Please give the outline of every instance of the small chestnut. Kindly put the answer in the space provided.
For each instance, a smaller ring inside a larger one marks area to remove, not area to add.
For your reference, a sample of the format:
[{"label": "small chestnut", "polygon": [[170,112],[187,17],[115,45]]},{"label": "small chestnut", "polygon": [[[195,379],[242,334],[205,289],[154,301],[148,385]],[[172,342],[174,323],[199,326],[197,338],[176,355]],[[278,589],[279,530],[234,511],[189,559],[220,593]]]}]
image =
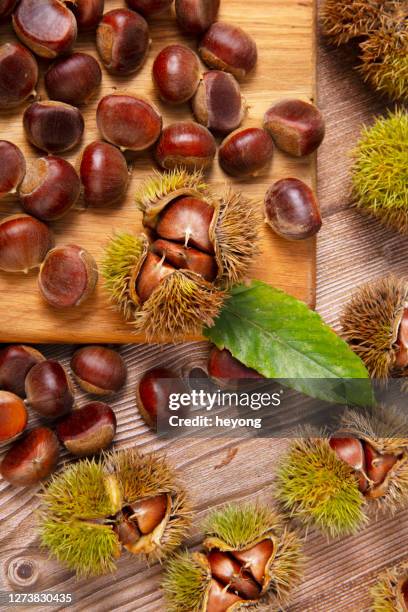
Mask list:
[{"label": "small chestnut", "polygon": [[13,27],[20,40],[40,57],[51,58],[70,50],[76,40],[77,34],[77,24],[73,14],[62,0],[21,0],[18,5],[13,15]]},{"label": "small chestnut", "polygon": [[315,106],[302,100],[294,99],[289,99],[279,102],[274,105],[265,113],[264,120],[264,128],[270,134],[278,148],[291,155],[297,157],[308,155],[317,149],[323,140],[325,132],[325,124],[323,116],[319,109]]},{"label": "small chestnut", "polygon": [[261,587],[254,579],[249,572],[245,571],[239,562],[226,552],[213,549],[208,553],[207,557],[211,570],[212,576],[231,590],[237,593],[242,597],[249,600],[256,600],[260,597]]},{"label": "small chestnut", "polygon": [[68,151],[77,145],[80,141],[82,137],[84,129],[84,120],[80,111],[76,108],[70,105],[60,102],[45,100],[47,101],[36,102],[30,105],[23,114],[23,124],[26,136],[33,145],[49,153],[55,153]]},{"label": "small chestnut", "polygon": [[76,106],[86,103],[94,94],[100,86],[102,79],[102,72],[99,63],[91,56],[85,53],[74,53],[66,57],[59,58],[47,71],[44,78],[46,90],[51,99],[67,103]]},{"label": "small chestnut", "polygon": [[127,375],[127,370],[125,362],[118,352],[109,348],[102,346],[91,345],[80,348],[74,354],[71,360],[71,368],[77,381],[83,390],[89,393],[100,395],[108,395],[117,392],[122,389],[126,381]]},{"label": "small chestnut", "polygon": [[119,149],[110,144],[100,141],[94,141],[87,146],[83,152],[80,164],[80,176],[84,192],[84,200],[87,205],[97,207],[105,207],[120,202],[125,196],[129,180],[129,173],[127,164],[125,158]]},{"label": "small chestnut", "polygon": [[226,134],[235,130],[241,125],[246,113],[246,107],[245,102],[241,94],[240,86],[233,75],[228,73],[217,70],[209,71],[204,74],[196,93],[192,101],[192,108],[197,121],[209,129],[219,133]]},{"label": "small chestnut", "polygon": [[160,135],[162,126],[162,118],[158,111],[148,101],[134,95],[114,93],[103,97],[98,104],[96,117],[98,127],[104,139],[122,149],[128,149],[134,151],[142,151],[148,148],[156,142]]},{"label": "small chestnut", "polygon": [[168,507],[168,495],[163,493],[152,497],[147,497],[130,505],[132,512],[131,518],[133,522],[137,523],[137,527],[142,534],[149,534],[153,532],[155,528],[161,524],[166,515]]},{"label": "small chestnut", "polygon": [[217,276],[218,268],[214,257],[199,250],[189,247],[184,246],[168,240],[158,239],[150,246],[150,250],[161,258],[165,258],[166,261],[177,269],[187,269],[200,275],[209,282],[213,282]]},{"label": "small chestnut", "polygon": [[235,608],[237,609],[244,601],[241,597],[227,589],[225,585],[212,578],[210,581],[210,588],[208,594],[207,606],[206,608],[207,612],[226,612]]},{"label": "small chestnut", "polygon": [[179,24],[182,29],[190,33],[197,34],[203,33],[216,21],[220,5],[220,0],[176,0],[175,5],[176,17]]},{"label": "small chestnut", "polygon": [[28,373],[25,382],[25,388],[28,405],[36,412],[45,417],[52,418],[60,417],[71,411],[74,405],[74,397],[72,384],[64,368],[58,361],[52,360],[45,360],[32,367]]},{"label": "small chestnut", "polygon": [[200,124],[189,121],[182,121],[171,124],[164,129],[157,145],[156,150],[156,158],[160,166],[165,169],[171,170],[181,165],[191,172],[197,169],[205,169],[211,166],[215,157],[216,149],[216,144],[214,139],[210,132]]},{"label": "small chestnut", "polygon": [[136,292],[139,299],[142,303],[149,299],[150,296],[164,278],[175,271],[174,267],[163,261],[163,257],[160,257],[150,251],[147,255],[138,275],[136,286]]},{"label": "small chestnut", "polygon": [[160,51],[155,60],[153,66],[153,78],[161,98],[166,102],[174,104],[181,104],[191,99],[197,89],[200,79],[200,65],[198,57],[192,50],[184,45],[178,44],[171,44]]},{"label": "small chestnut", "polygon": [[305,183],[298,179],[294,178],[288,178],[277,181],[268,190],[265,197],[265,209],[266,221],[277,234],[287,239],[294,240],[299,240],[308,238],[314,235],[320,230],[322,223],[319,206],[316,198],[312,190]]},{"label": "small chestnut", "polygon": [[17,42],[11,42],[0,45],[0,110],[8,109],[16,107],[29,98],[34,98],[36,94],[35,90],[38,79],[38,66],[34,57],[27,49]]},{"label": "small chestnut", "polygon": [[108,447],[112,442],[116,432],[116,418],[112,409],[106,403],[94,401],[87,404],[81,408],[75,410],[61,420],[57,426],[57,435],[68,451],[77,456],[85,456],[100,452]]},{"label": "small chestnut", "polygon": [[28,165],[26,175],[19,188],[18,193],[24,211],[44,221],[51,221],[62,217],[76,204],[80,194],[80,179],[72,165],[62,158],[50,155],[44,158],[38,158]]},{"label": "small chestnut", "polygon": [[0,222],[0,270],[8,272],[27,272],[33,268],[38,267],[44,259],[47,253],[51,248],[53,244],[53,236],[51,230],[43,223],[28,215],[18,214],[7,217]]},{"label": "small chestnut", "polygon": [[274,552],[274,543],[269,539],[263,540],[257,544],[246,550],[234,551],[230,552],[232,556],[243,564],[246,570],[252,574],[258,584],[263,584],[265,579],[265,570]]},{"label": "small chestnut", "polygon": [[0,350],[0,388],[15,394],[21,397],[25,397],[25,379],[28,373],[33,366],[45,360],[45,357],[37,350],[30,346],[22,345],[10,345]]},{"label": "small chestnut", "polygon": [[238,359],[234,358],[230,352],[226,349],[221,350],[214,346],[210,353],[208,363],[208,373],[210,377],[214,379],[239,380],[259,379],[264,377],[255,370],[244,365]]},{"label": "small chestnut", "polygon": [[49,476],[53,471],[57,465],[59,454],[59,446],[58,439],[54,432],[46,427],[37,427],[31,431],[22,439],[17,441],[8,451],[4,457],[0,465],[0,473],[3,478],[10,483],[17,486],[29,486],[37,483]]},{"label": "small chestnut", "polygon": [[13,11],[18,1],[19,0],[0,0],[0,20],[4,19],[4,18],[9,16]]},{"label": "small chestnut", "polygon": [[204,36],[199,46],[199,52],[202,59],[210,68],[221,70],[232,73],[239,80],[244,79],[255,67],[257,60],[257,47],[255,41],[249,34],[239,27],[223,22],[217,22],[212,24]]},{"label": "small chestnut", "polygon": [[26,164],[25,159],[20,149],[12,143],[4,140],[0,140],[0,158],[1,162],[0,167],[0,199],[8,194],[16,191],[24,177],[26,169]]},{"label": "small chestnut", "polygon": [[148,24],[142,16],[128,9],[114,9],[105,14],[98,26],[96,41],[98,51],[102,61],[106,68],[112,73],[122,75],[130,74],[138,70],[142,65],[147,55],[150,43]]},{"label": "small chestnut", "polygon": [[219,162],[224,171],[229,174],[236,177],[248,177],[255,176],[267,169],[272,160],[274,148],[272,140],[264,130],[259,128],[246,128],[241,130],[238,130],[227,136],[221,144],[219,150]]},{"label": "small chestnut", "polygon": [[137,405],[140,413],[147,425],[155,431],[157,428],[158,416],[168,414],[169,398],[171,393],[177,392],[185,390],[182,380],[178,377],[177,373],[168,368],[158,367],[146,372],[141,378],[137,387],[136,394]]},{"label": "small chestnut", "polygon": [[82,247],[75,245],[65,245],[53,249],[48,253],[41,266],[38,281],[39,290],[44,299],[55,308],[65,308],[78,306],[88,299],[95,289],[98,277],[97,265],[93,257]]},{"label": "small chestnut", "polygon": [[0,442],[10,441],[21,433],[26,428],[28,417],[26,408],[22,399],[13,393],[1,390],[0,393]]},{"label": "small chestnut", "polygon": [[365,442],[364,445],[366,465],[366,470],[367,476],[375,486],[382,484],[391,470],[398,460],[397,456],[390,454],[382,454],[377,451],[369,444]]},{"label": "small chestnut", "polygon": [[104,0],[75,0],[72,9],[76,18],[77,23],[79,30],[88,30],[96,28],[103,15],[104,5]]},{"label": "small chestnut", "polygon": [[174,0],[125,0],[129,8],[141,14],[146,18],[154,15],[159,14],[167,10],[172,4]]}]

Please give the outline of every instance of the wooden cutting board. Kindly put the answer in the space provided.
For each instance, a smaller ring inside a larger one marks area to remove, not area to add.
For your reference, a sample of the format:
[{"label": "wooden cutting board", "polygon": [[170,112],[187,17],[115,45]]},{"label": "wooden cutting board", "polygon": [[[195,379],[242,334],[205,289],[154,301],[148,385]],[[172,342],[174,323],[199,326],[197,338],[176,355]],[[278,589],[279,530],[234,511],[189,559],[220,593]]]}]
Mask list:
[{"label": "wooden cutting board", "polygon": [[[274,102],[286,97],[297,97],[313,101],[315,93],[315,20],[313,0],[258,0],[254,3],[243,0],[223,0],[220,19],[240,25],[254,37],[258,44],[259,60],[256,72],[241,86],[250,109],[245,126],[260,126],[264,112]],[[35,272],[25,275],[0,273],[0,342],[142,342],[145,338],[134,335],[118,314],[112,311],[101,278],[96,293],[88,302],[72,310],[58,311],[45,304],[38,292]],[[65,243],[77,244],[89,250],[98,262],[102,259],[104,246],[114,231],[132,229],[138,234],[141,229],[141,215],[133,205],[133,195],[137,186],[155,167],[151,151],[136,157],[127,199],[119,209],[72,211],[63,219],[52,224],[58,246]],[[95,120],[95,111],[99,98],[117,89],[147,96],[157,104],[163,113],[164,124],[191,117],[189,106],[170,108],[158,100],[151,78],[151,68],[155,57],[161,48],[174,41],[181,41],[195,48],[196,40],[179,33],[173,13],[169,13],[150,21],[152,47],[147,61],[141,72],[127,78],[112,77],[104,70],[102,88],[92,102],[82,109],[86,126],[83,143],[65,157],[75,164],[84,145],[99,137]],[[279,287],[314,306],[315,292],[315,239],[293,243],[279,238],[265,225],[262,236],[262,251],[249,275]],[[276,179],[294,175],[315,187],[315,156],[302,160],[292,159],[277,151],[270,172],[252,180],[238,181],[223,175],[216,161],[208,179],[214,189],[222,189],[226,182],[232,183],[236,189],[255,199],[261,208],[266,189]],[[12,141],[20,147],[28,159],[43,155],[26,141],[21,127],[24,107],[6,114],[0,114],[0,138]],[[79,35],[75,49],[97,56],[93,35]],[[16,196],[0,200],[0,217],[20,211]],[[10,25],[2,25],[0,29],[0,42],[15,39]],[[109,0],[107,9],[123,6],[122,0]],[[45,98],[42,75],[37,90]],[[41,75],[47,67],[46,61],[40,61]]]}]

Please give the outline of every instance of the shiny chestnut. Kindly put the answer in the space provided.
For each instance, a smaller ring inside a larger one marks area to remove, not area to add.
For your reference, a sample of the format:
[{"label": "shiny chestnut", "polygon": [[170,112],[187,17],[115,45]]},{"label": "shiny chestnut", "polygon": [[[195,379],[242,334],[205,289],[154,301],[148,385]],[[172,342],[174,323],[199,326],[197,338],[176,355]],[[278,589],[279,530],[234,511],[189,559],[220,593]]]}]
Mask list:
[{"label": "shiny chestnut", "polygon": [[245,102],[241,94],[240,86],[233,75],[228,73],[217,70],[209,71],[204,74],[196,93],[192,101],[192,108],[197,121],[209,129],[218,133],[227,134],[237,129],[244,119],[246,112],[246,107]]},{"label": "shiny chestnut", "polygon": [[264,130],[259,128],[246,128],[234,132],[225,138],[219,149],[219,162],[224,171],[233,176],[240,178],[255,176],[267,169],[272,161],[274,148],[272,140]]},{"label": "shiny chestnut", "polygon": [[13,15],[13,24],[15,32],[23,43],[39,56],[49,58],[68,52],[76,40],[77,34],[77,24],[73,14],[62,0],[20,0]]},{"label": "shiny chestnut", "polygon": [[155,60],[153,66],[153,78],[161,98],[166,102],[174,104],[181,104],[190,100],[196,91],[200,80],[200,64],[197,55],[189,48],[184,45],[178,44],[171,44],[160,51]]},{"label": "shiny chestnut", "polygon": [[142,151],[148,148],[156,142],[160,135],[162,126],[162,119],[157,109],[150,103],[144,99],[134,95],[117,93],[104,96],[98,104],[96,117],[98,127],[104,139],[122,149],[128,149],[134,151]]},{"label": "shiny chestnut", "polygon": [[125,0],[129,8],[141,14],[146,18],[159,14],[165,11],[171,7],[173,0]]},{"label": "shiny chestnut", "polygon": [[32,367],[28,373],[25,382],[25,389],[28,405],[36,412],[42,416],[50,418],[56,418],[68,413],[74,407],[74,398],[72,384],[64,368],[58,361],[52,360],[45,360]]},{"label": "shiny chestnut", "polygon": [[266,221],[276,233],[285,238],[293,240],[299,240],[308,238],[314,235],[321,229],[322,221],[319,206],[316,198],[310,187],[300,180],[295,178],[288,178],[275,182],[268,190],[265,197],[265,213]]},{"label": "shiny chestnut", "polygon": [[35,89],[38,81],[38,65],[33,55],[27,49],[17,42],[9,42],[0,46],[0,110],[10,109],[18,106],[28,99],[35,97],[36,93]]},{"label": "shiny chestnut", "polygon": [[234,358],[230,352],[226,349],[221,350],[216,347],[213,347],[210,353],[208,361],[208,373],[211,378],[216,379],[223,379],[232,381],[236,380],[255,379],[263,378],[263,376],[255,370],[244,365],[238,359]]},{"label": "shiny chestnut", "polygon": [[140,413],[147,425],[156,431],[157,427],[158,419],[169,413],[169,398],[172,393],[182,393],[186,391],[185,386],[175,371],[164,367],[157,367],[146,372],[141,378],[137,387],[136,394],[137,405]]},{"label": "shiny chestnut", "polygon": [[176,200],[166,207],[159,217],[156,226],[156,233],[162,238],[180,243],[188,247],[193,247],[210,254],[214,254],[214,246],[210,236],[210,229],[214,214],[214,208],[207,201],[192,197],[187,196]]},{"label": "shiny chestnut", "polygon": [[24,211],[44,221],[53,221],[65,215],[76,203],[80,194],[80,178],[71,164],[62,158],[50,155],[44,158],[38,158],[28,165],[26,175],[19,188],[18,193],[22,207]]},{"label": "shiny chestnut", "polygon": [[26,136],[31,144],[49,153],[57,153],[67,151],[78,145],[82,137],[84,129],[84,120],[80,111],[71,105],[60,102],[46,100],[34,103],[27,108],[23,116],[23,124]]},{"label": "shiny chestnut", "polygon": [[74,354],[71,360],[71,368],[79,385],[87,392],[99,395],[108,395],[120,391],[126,382],[127,374],[127,370],[125,362],[118,352],[109,348],[102,346],[91,345],[78,349]]},{"label": "shiny chestnut", "polygon": [[76,106],[87,103],[99,88],[102,80],[102,72],[99,63],[91,56],[85,53],[74,53],[68,56],[58,59],[48,70],[45,74],[44,80],[46,89],[50,99],[59,101]]},{"label": "shiny chestnut", "polygon": [[104,0],[75,0],[72,9],[76,18],[77,23],[79,30],[90,30],[96,28],[103,15],[104,7]]},{"label": "shiny chestnut", "polygon": [[136,286],[136,292],[139,299],[142,303],[149,299],[154,290],[158,287],[161,281],[167,276],[171,274],[175,271],[175,268],[164,261],[163,258],[158,256],[151,252],[149,252],[146,257],[138,275]]},{"label": "shiny chestnut", "polygon": [[186,269],[201,275],[207,282],[213,282],[217,276],[218,268],[214,257],[197,249],[179,244],[168,240],[158,239],[150,245],[150,250],[161,258],[163,258],[172,266],[177,269]]},{"label": "shiny chestnut", "polygon": [[13,393],[1,389],[0,394],[0,443],[10,441],[24,431],[27,424],[28,416],[23,400]]},{"label": "shiny chestnut", "polygon": [[197,169],[205,169],[211,166],[215,157],[216,149],[216,144],[212,135],[204,126],[190,121],[182,121],[170,125],[164,129],[158,143],[156,150],[156,158],[159,164],[162,168],[170,170],[180,166],[186,167],[188,171],[193,171]]},{"label": "shiny chestnut", "polygon": [[0,388],[15,394],[21,397],[25,397],[25,379],[28,373],[33,366],[45,360],[45,357],[37,350],[31,346],[21,345],[9,345],[0,351]]},{"label": "shiny chestnut", "polygon": [[43,223],[29,215],[17,214],[3,219],[0,223],[0,269],[9,272],[26,272],[39,266],[52,246],[53,242],[53,235],[49,228]]},{"label": "shiny chestnut", "polygon": [[124,75],[130,74],[138,70],[144,62],[150,45],[149,29],[147,23],[143,17],[133,11],[126,9],[114,9],[105,14],[98,26],[96,42],[98,51],[102,61],[106,68],[111,72],[115,74]]},{"label": "shiny chestnut", "polygon": [[176,0],[175,4],[176,18],[181,28],[187,32],[195,34],[202,34],[216,21],[220,5],[220,0]]},{"label": "shiny chestnut", "polygon": [[204,36],[199,46],[199,52],[202,59],[210,68],[226,71],[231,73],[239,80],[243,79],[254,69],[257,62],[257,47],[255,41],[249,34],[239,27],[223,22],[216,22],[209,29]]},{"label": "shiny chestnut", "polygon": [[291,155],[297,157],[302,157],[311,153],[319,147],[324,137],[325,131],[325,124],[323,116],[319,109],[314,105],[302,100],[294,99],[290,99],[281,101],[274,105],[265,113],[264,120],[264,129],[268,131],[278,148]]},{"label": "shiny chestnut", "polygon": [[14,144],[8,141],[0,140],[0,157],[1,161],[0,168],[0,199],[8,194],[16,191],[24,177],[26,169],[26,164],[25,159],[20,149]]},{"label": "shiny chestnut", "polygon": [[87,146],[83,152],[80,164],[80,176],[83,187],[83,196],[86,205],[97,207],[104,207],[119,203],[124,199],[128,185],[129,179],[129,172],[126,160],[121,151],[112,145],[101,141],[94,141]]},{"label": "shiny chestnut", "polygon": [[57,435],[68,451],[77,456],[84,456],[98,453],[107,448],[112,442],[116,432],[116,428],[117,424],[115,415],[112,409],[106,404],[102,402],[91,402],[80,408],[75,410],[61,420],[57,426]]}]

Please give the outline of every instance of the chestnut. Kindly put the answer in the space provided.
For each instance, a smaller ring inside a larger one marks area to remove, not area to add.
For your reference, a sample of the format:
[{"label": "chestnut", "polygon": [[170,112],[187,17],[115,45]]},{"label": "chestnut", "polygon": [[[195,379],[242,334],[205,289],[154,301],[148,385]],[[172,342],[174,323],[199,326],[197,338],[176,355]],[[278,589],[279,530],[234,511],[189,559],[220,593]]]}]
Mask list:
[{"label": "chestnut", "polygon": [[25,159],[20,149],[14,144],[5,140],[0,140],[0,157],[1,161],[0,168],[0,199],[8,194],[16,191],[24,177],[26,169],[26,164]]},{"label": "chestnut", "polygon": [[18,1],[19,0],[0,0],[0,20],[1,20],[10,15],[13,11]]},{"label": "chestnut", "polygon": [[79,30],[88,30],[96,28],[103,15],[104,5],[104,0],[75,0],[72,9],[76,18],[77,23]]},{"label": "chestnut", "polygon": [[131,520],[136,523],[139,530],[143,535],[151,534],[157,526],[161,524],[166,515],[168,507],[168,495],[163,493],[152,497],[147,497],[130,505],[132,511]]},{"label": "chestnut", "polygon": [[104,139],[122,149],[128,149],[134,151],[142,151],[148,148],[156,142],[160,135],[162,126],[162,119],[160,114],[148,101],[134,95],[115,93],[103,97],[98,104],[96,117],[98,127]]},{"label": "chestnut", "polygon": [[21,433],[26,428],[28,417],[26,409],[23,400],[13,393],[2,390],[0,393],[0,442],[10,441]]},{"label": "chestnut", "polygon": [[57,465],[59,454],[59,446],[58,439],[54,432],[46,427],[37,427],[31,431],[22,439],[17,441],[9,450],[4,457],[0,465],[0,474],[5,480],[14,485],[21,486],[29,486],[37,483],[49,476],[53,471]]},{"label": "chestnut", "polygon": [[252,574],[258,584],[263,584],[265,577],[265,569],[271,558],[274,551],[274,543],[269,539],[263,540],[246,550],[237,551],[237,550],[231,552],[232,556],[243,564],[246,570]]},{"label": "chestnut", "polygon": [[75,410],[61,420],[57,426],[57,435],[68,451],[77,456],[85,456],[100,452],[108,447],[112,442],[116,432],[116,418],[112,409],[106,403],[94,401],[87,404],[81,408]]},{"label": "chestnut", "polygon": [[233,75],[228,73],[217,70],[213,70],[204,74],[196,93],[192,101],[192,108],[197,121],[209,129],[222,134],[226,134],[235,130],[241,125],[246,113],[246,107],[245,102],[241,94],[240,86]]},{"label": "chestnut", "polygon": [[99,395],[108,395],[119,391],[124,386],[127,376],[127,370],[125,362],[118,352],[109,348],[102,346],[91,345],[80,348],[74,354],[71,360],[71,368],[77,381],[83,390],[87,392]]},{"label": "chestnut", "polygon": [[25,397],[25,379],[28,373],[33,366],[45,360],[45,357],[37,350],[32,347],[23,345],[10,345],[0,350],[0,388],[13,393],[21,397]]},{"label": "chestnut", "polygon": [[27,272],[33,268],[38,267],[44,259],[47,253],[52,246],[53,242],[53,236],[49,228],[43,223],[28,215],[18,214],[7,217],[0,222],[0,270],[8,272]]},{"label": "chestnut", "polygon": [[179,166],[183,166],[189,171],[193,171],[197,169],[207,169],[213,162],[216,151],[216,144],[214,139],[210,132],[204,127],[197,123],[189,121],[180,121],[172,124],[165,128],[162,133],[156,148],[156,159],[160,166],[165,169],[171,170]]},{"label": "chestnut", "polygon": [[66,57],[60,58],[49,68],[44,77],[45,85],[48,94],[51,99],[77,106],[88,102],[98,89],[102,80],[102,72],[99,63],[91,56],[85,53],[74,53]]},{"label": "chestnut", "polygon": [[85,204],[96,207],[105,207],[117,203],[123,199],[126,193],[129,180],[129,173],[126,160],[121,151],[112,145],[101,141],[94,141],[87,146],[83,152],[80,164],[80,176],[83,187],[83,193]]},{"label": "chestnut", "polygon": [[226,612],[235,608],[243,607],[239,605],[244,601],[241,597],[230,591],[224,585],[213,578],[209,581],[210,587],[208,594],[207,607],[207,612]]},{"label": "chestnut", "polygon": [[202,59],[210,68],[217,69],[232,73],[239,80],[244,79],[255,67],[257,60],[257,47],[253,38],[241,28],[237,26],[222,22],[215,22],[208,30],[204,36],[199,46],[199,52]]},{"label": "chestnut", "polygon": [[44,221],[52,221],[65,215],[76,203],[80,194],[80,179],[72,165],[61,157],[51,156],[35,159],[28,167],[25,177],[19,188],[18,193],[22,207],[28,213]]},{"label": "chestnut", "polygon": [[26,136],[31,144],[49,153],[55,153],[68,151],[77,145],[80,141],[82,137],[84,129],[84,120],[82,115],[78,109],[68,104],[61,102],[45,100],[47,101],[36,102],[30,105],[23,114],[23,124]]},{"label": "chestnut", "polygon": [[238,130],[227,136],[221,144],[219,151],[219,162],[224,171],[229,174],[236,177],[248,177],[255,176],[267,169],[272,160],[274,148],[272,140],[264,130],[259,128],[245,128],[247,129]]},{"label": "chestnut", "polygon": [[382,454],[377,451],[369,444],[365,442],[364,445],[366,465],[366,472],[367,476],[375,486],[377,486],[384,482],[388,474],[398,460],[397,456],[390,454]]},{"label": "chestnut", "polygon": [[24,47],[18,43],[11,42],[0,45],[0,110],[8,109],[16,107],[29,98],[34,98],[36,94],[35,90],[38,79],[38,65],[33,55]]},{"label": "chestnut", "polygon": [[220,0],[176,0],[175,5],[176,17],[179,24],[182,29],[190,33],[197,34],[203,33],[216,21],[220,5]]},{"label": "chestnut", "polygon": [[147,18],[154,15],[161,13],[167,10],[172,4],[174,0],[125,0],[129,8],[141,14]]},{"label": "chestnut", "polygon": [[68,52],[76,40],[77,34],[77,24],[74,16],[62,0],[20,0],[13,15],[13,27],[20,40],[36,54],[45,58],[53,58],[60,54]]},{"label": "chestnut", "polygon": [[281,101],[274,105],[265,113],[264,120],[264,128],[270,134],[278,148],[291,155],[297,157],[301,157],[310,154],[318,148],[324,138],[325,130],[325,124],[323,116],[319,109],[315,106],[302,100],[294,99],[290,99]]},{"label": "chestnut", "polygon": [[209,282],[213,282],[217,276],[218,268],[214,257],[194,248],[184,246],[168,240],[158,239],[150,246],[150,250],[161,258],[165,258],[166,261],[177,269],[187,269],[200,275]]},{"label": "chestnut", "polygon": [[32,367],[28,373],[25,382],[25,389],[28,405],[36,412],[42,416],[50,418],[54,418],[62,416],[71,411],[74,405],[74,397],[72,384],[64,368],[58,361],[52,360],[45,360]]},{"label": "chestnut", "polygon": [[164,278],[175,271],[174,267],[168,264],[160,257],[149,251],[138,275],[136,286],[136,292],[139,299],[142,303],[149,299],[150,296]]},{"label": "chestnut", "polygon": [[257,379],[263,378],[263,376],[255,370],[244,365],[240,361],[233,357],[231,353],[226,349],[221,350],[216,347],[213,347],[210,353],[208,361],[208,373],[211,378],[216,379],[236,380]]},{"label": "chestnut", "polygon": [[99,54],[103,63],[108,70],[114,74],[125,75],[133,73],[141,67],[146,57],[150,44],[149,31],[147,23],[142,16],[128,9],[114,9],[104,15],[97,29],[96,43]]},{"label": "chestnut", "polygon": [[98,277],[97,265],[93,257],[82,247],[75,245],[65,245],[53,249],[48,253],[41,266],[38,281],[39,290],[44,299],[55,308],[65,308],[79,306],[94,292]]},{"label": "chestnut", "polygon": [[200,64],[197,55],[189,48],[184,45],[178,44],[171,44],[160,51],[155,60],[153,66],[153,78],[158,90],[160,97],[166,102],[174,104],[181,104],[191,99],[197,89],[200,79]]},{"label": "chestnut", "polygon": [[186,391],[182,381],[178,376],[176,372],[168,368],[161,367],[157,367],[146,372],[139,381],[136,392],[137,405],[140,413],[147,425],[152,429],[156,430],[159,415],[164,415],[169,413],[169,398],[171,393]]},{"label": "chestnut", "polygon": [[314,235],[320,230],[322,223],[319,206],[316,198],[310,187],[300,180],[295,178],[288,178],[277,181],[268,190],[265,197],[265,211],[266,221],[277,234],[285,238],[293,240],[299,240],[308,238]]},{"label": "chestnut", "polygon": [[164,209],[160,215],[156,227],[156,232],[162,238],[182,243],[185,246],[192,246],[210,254],[214,254],[214,248],[213,243],[210,238],[210,229],[214,213],[214,208],[205,201],[197,198],[187,196],[176,200]]},{"label": "chestnut", "polygon": [[250,573],[245,571],[239,562],[227,553],[214,549],[208,553],[207,557],[211,570],[212,576],[227,588],[248,600],[256,600],[260,597],[261,587],[253,578]]}]

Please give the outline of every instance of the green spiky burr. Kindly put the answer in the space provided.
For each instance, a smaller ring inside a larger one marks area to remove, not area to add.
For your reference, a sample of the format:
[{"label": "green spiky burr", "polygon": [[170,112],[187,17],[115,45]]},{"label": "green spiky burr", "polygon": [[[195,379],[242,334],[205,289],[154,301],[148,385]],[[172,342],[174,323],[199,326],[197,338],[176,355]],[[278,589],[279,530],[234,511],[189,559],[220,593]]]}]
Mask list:
[{"label": "green spiky burr", "polygon": [[407,612],[408,608],[408,563],[404,562],[392,568],[387,570],[380,575],[371,590],[372,604],[371,608],[373,612]]}]

